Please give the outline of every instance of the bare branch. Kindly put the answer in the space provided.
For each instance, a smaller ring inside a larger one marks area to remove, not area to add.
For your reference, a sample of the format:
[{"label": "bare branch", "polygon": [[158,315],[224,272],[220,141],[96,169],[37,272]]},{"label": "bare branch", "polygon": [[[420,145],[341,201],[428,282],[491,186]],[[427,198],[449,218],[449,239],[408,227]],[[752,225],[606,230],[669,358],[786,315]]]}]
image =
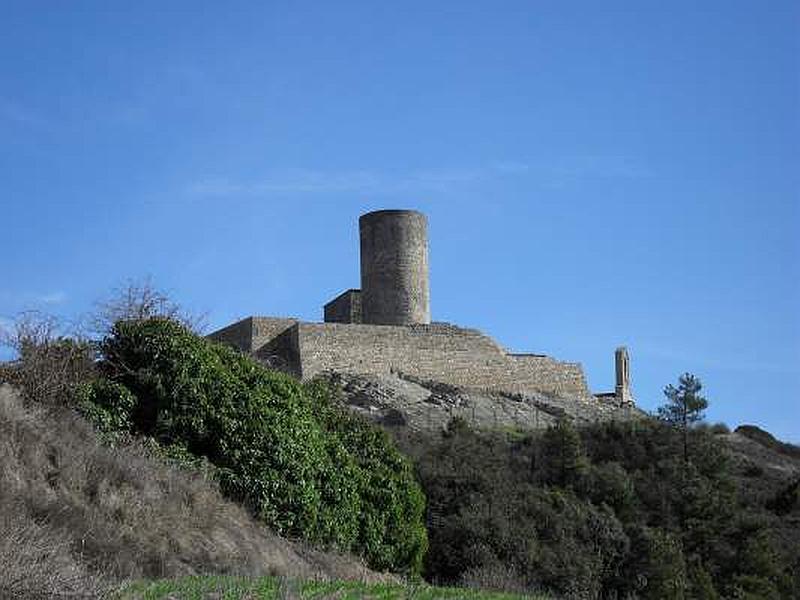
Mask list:
[{"label": "bare branch", "polygon": [[107,299],[96,303],[96,311],[87,319],[89,333],[94,337],[106,337],[116,322],[130,320],[140,320],[156,317],[167,318],[178,322],[199,335],[206,327],[206,315],[195,315],[169,298],[167,294],[153,285],[152,278],[148,277],[140,281],[130,279],[123,285],[114,289]]}]

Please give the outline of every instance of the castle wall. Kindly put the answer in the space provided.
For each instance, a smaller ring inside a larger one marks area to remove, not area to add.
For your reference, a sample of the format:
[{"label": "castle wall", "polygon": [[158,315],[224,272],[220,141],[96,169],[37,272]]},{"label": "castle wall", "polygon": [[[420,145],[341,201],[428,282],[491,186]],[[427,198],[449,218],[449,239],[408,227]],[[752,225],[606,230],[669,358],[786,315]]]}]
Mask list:
[{"label": "castle wall", "polygon": [[419,378],[465,387],[521,392],[533,390],[565,396],[590,397],[582,367],[577,363],[560,362],[548,356],[527,354],[509,354],[491,338],[476,330],[442,324],[397,326],[333,323],[308,323],[289,318],[250,317],[209,335],[210,339],[230,344],[255,356],[270,366],[306,379],[327,371],[372,374],[401,373]]},{"label": "castle wall", "polygon": [[253,317],[248,317],[225,327],[210,334],[206,337],[214,341],[230,345],[244,352],[253,352],[252,340],[253,336]]},{"label": "castle wall", "polygon": [[351,289],[344,292],[329,302],[324,307],[324,322],[349,323],[362,323],[362,311],[361,294],[360,290],[355,289]]},{"label": "castle wall", "polygon": [[298,319],[290,318],[266,317],[252,317],[253,325],[251,346],[248,352],[255,352],[262,348],[268,343],[274,340],[279,336],[298,323]]},{"label": "castle wall", "polygon": [[295,322],[288,327],[282,330],[278,335],[259,347],[254,353],[259,360],[271,367],[291,374],[299,378],[302,376],[301,361],[299,350],[299,324]]},{"label": "castle wall", "polygon": [[[476,330],[430,322],[427,219],[421,212],[410,210],[379,210],[362,215],[359,220],[361,275],[361,290],[350,289],[324,306],[325,323],[308,323],[289,318],[249,317],[209,335],[210,339],[229,344],[255,356],[268,365],[306,379],[327,371],[368,374],[400,373],[421,379],[442,382],[462,387],[517,392],[535,391],[582,399],[592,399],[580,364],[560,362],[543,355],[508,353],[489,337]],[[618,384],[622,372],[618,364]]]},{"label": "castle wall", "polygon": [[562,394],[589,394],[588,388],[581,363],[560,362],[548,356],[532,355],[516,355],[512,354],[507,356],[515,365],[512,371],[519,380],[529,383],[536,389]]},{"label": "castle wall", "polygon": [[271,344],[286,331],[298,322],[297,319],[289,318],[255,317],[248,317],[214,332],[206,336],[211,340],[231,345],[247,353],[255,353]]},{"label": "castle wall", "polygon": [[426,380],[433,380],[460,386],[520,392],[531,390],[589,398],[589,394],[581,366],[575,363],[562,363],[546,356],[516,356],[508,354],[490,338],[475,330],[443,325],[418,325],[405,327],[308,323],[297,323],[297,340],[302,379],[307,379],[326,371],[378,374],[402,373]]}]

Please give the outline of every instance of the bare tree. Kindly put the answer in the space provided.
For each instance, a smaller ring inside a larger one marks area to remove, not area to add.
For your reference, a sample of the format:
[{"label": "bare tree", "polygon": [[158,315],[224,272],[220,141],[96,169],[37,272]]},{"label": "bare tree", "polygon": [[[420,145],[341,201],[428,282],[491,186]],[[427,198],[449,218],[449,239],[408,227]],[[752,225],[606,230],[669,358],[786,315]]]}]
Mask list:
[{"label": "bare tree", "polygon": [[88,317],[88,331],[95,337],[103,337],[109,333],[116,322],[128,320],[140,320],[156,317],[168,318],[180,323],[195,333],[202,333],[206,325],[206,314],[193,314],[174,301],[163,291],[158,289],[153,283],[151,277],[140,280],[129,279],[125,284],[114,289],[107,299],[97,302],[94,313]]},{"label": "bare tree", "polygon": [[99,340],[110,332],[115,323],[121,320],[136,320],[157,317],[173,319],[196,333],[201,333],[204,325],[204,317],[191,314],[154,286],[149,278],[141,282],[131,281],[113,291],[107,300],[97,303],[96,310],[77,327],[71,327],[69,333],[62,321],[51,315],[37,311],[21,312],[10,324],[0,330],[0,345],[12,350],[14,357],[10,362],[0,362],[0,383],[6,382],[18,387],[26,398],[48,405],[67,405],[73,402],[75,386],[96,377]]},{"label": "bare tree", "polygon": [[78,336],[66,336],[62,323],[52,315],[36,311],[27,311],[19,314],[10,325],[0,331],[0,345],[12,350],[15,356],[10,362],[0,364],[0,381],[9,383],[18,387],[26,398],[48,405],[64,405],[70,403],[75,386],[95,376],[95,349],[92,343]]}]

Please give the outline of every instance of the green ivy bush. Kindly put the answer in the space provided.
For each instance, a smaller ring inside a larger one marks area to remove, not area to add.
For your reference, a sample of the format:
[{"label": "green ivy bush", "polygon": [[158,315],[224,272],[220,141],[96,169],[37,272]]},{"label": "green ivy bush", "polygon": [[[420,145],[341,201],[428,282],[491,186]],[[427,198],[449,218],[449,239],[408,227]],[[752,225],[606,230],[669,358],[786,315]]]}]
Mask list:
[{"label": "green ivy bush", "polygon": [[117,430],[152,437],[162,446],[179,447],[212,463],[224,493],[247,504],[266,524],[282,534],[361,554],[373,568],[418,574],[428,544],[423,520],[424,498],[410,466],[383,433],[336,405],[335,389],[321,381],[305,385],[287,375],[269,370],[234,349],[203,339],[170,319],[118,321],[101,345],[103,378],[83,389],[82,408],[104,431]]},{"label": "green ivy bush", "polygon": [[75,391],[75,396],[78,410],[91,421],[106,441],[110,443],[115,443],[131,433],[132,425],[130,417],[138,399],[124,386],[106,379],[98,379],[93,381],[81,384]]}]

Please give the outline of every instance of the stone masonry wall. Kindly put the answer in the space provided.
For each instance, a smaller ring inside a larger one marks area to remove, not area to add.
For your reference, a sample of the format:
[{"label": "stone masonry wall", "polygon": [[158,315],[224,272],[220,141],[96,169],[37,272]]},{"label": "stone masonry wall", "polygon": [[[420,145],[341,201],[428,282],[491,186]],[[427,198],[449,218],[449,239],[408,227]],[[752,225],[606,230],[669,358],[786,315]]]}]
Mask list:
[{"label": "stone masonry wall", "polygon": [[211,334],[210,339],[230,344],[255,356],[269,365],[306,379],[327,371],[337,371],[345,373],[381,375],[396,373],[464,387],[512,392],[534,391],[591,399],[580,363],[561,362],[545,355],[509,354],[491,338],[478,331],[445,324],[398,326],[330,323],[308,323],[289,318],[250,317]]},{"label": "stone masonry wall", "polygon": [[255,317],[248,317],[210,334],[208,338],[215,341],[229,344],[247,353],[255,353],[270,346],[277,342],[278,338],[298,322],[297,319],[289,318]]},{"label": "stone masonry wall", "polygon": [[438,324],[405,326],[349,325],[333,323],[301,323],[297,324],[298,353],[301,360],[301,375],[304,380],[325,371],[338,371],[347,373],[382,374],[399,373],[465,387],[521,392],[528,390],[590,398],[581,366],[575,363],[563,363],[546,356],[508,354],[489,337],[476,330]]},{"label": "stone masonry wall", "polygon": [[252,344],[253,318],[250,317],[236,322],[212,333],[208,335],[209,339],[231,345],[245,352],[252,352]]},{"label": "stone masonry wall", "polygon": [[355,289],[351,289],[344,292],[326,304],[324,306],[324,322],[349,323],[362,323],[362,313],[361,294],[360,290]]},{"label": "stone masonry wall", "polygon": [[262,348],[280,335],[286,333],[288,329],[294,326],[299,320],[292,318],[258,317],[253,317],[253,334],[250,352],[255,352]]}]

